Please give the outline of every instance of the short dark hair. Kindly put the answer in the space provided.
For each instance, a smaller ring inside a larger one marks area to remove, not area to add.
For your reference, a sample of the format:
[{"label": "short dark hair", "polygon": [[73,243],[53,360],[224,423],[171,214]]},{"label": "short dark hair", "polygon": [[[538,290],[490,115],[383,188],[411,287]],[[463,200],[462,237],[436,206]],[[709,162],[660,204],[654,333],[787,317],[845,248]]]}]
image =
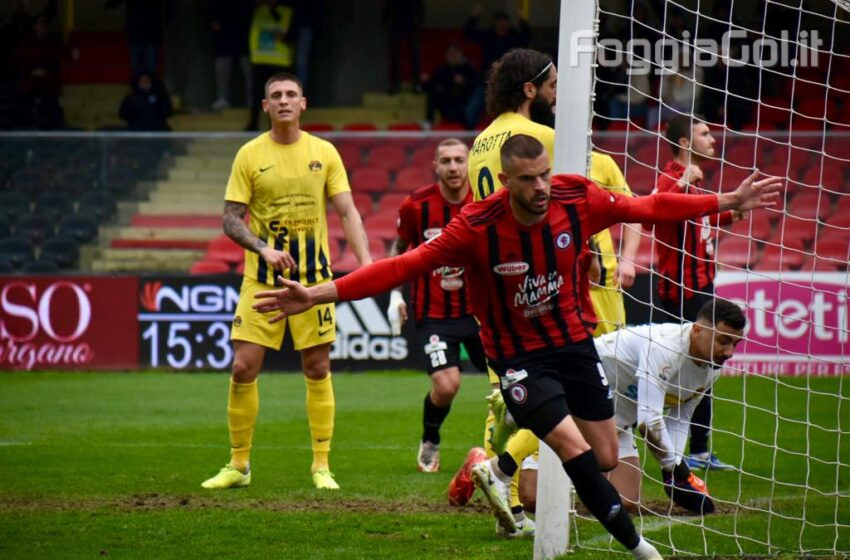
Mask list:
[{"label": "short dark hair", "polygon": [[443,140],[439,142],[435,149],[435,157],[440,148],[458,145],[465,146],[468,150],[468,145],[464,142],[457,138],[451,137]]},{"label": "short dark hair", "polygon": [[523,159],[534,159],[538,157],[543,153],[545,149],[542,143],[537,139],[529,135],[522,134],[513,135],[506,141],[500,147],[500,158],[503,171],[509,167],[512,159],[516,158]]},{"label": "short dark hair", "polygon": [[736,330],[743,330],[748,322],[742,309],[737,305],[731,301],[720,298],[709,299],[698,311],[697,320],[701,319],[715,326],[721,322]]},{"label": "short dark hair", "polygon": [[532,49],[513,49],[501,57],[501,59],[493,64],[487,82],[485,96],[487,111],[491,116],[496,117],[504,112],[516,110],[527,100],[522,86],[528,81],[539,87],[548,79],[548,72],[543,71],[553,62],[549,55]]},{"label": "short dark hair", "polygon": [[269,86],[274,82],[285,81],[291,81],[297,84],[303,95],[303,85],[300,79],[295,74],[288,72],[279,72],[274,74],[268,78],[264,85],[264,94],[267,95]]},{"label": "short dark hair", "polygon": [[703,123],[703,119],[697,115],[692,115],[676,114],[667,121],[665,136],[669,143],[674,156],[678,155],[680,150],[679,141],[682,138],[686,138],[690,142],[692,141],[693,131],[693,126]]}]

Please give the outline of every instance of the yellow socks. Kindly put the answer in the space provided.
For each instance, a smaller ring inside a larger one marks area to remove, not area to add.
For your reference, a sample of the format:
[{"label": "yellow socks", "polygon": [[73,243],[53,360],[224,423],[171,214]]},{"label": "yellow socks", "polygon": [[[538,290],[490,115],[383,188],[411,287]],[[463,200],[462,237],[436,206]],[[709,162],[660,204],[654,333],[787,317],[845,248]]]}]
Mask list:
[{"label": "yellow socks", "polygon": [[490,431],[492,427],[495,423],[495,417],[491,408],[488,406],[488,413],[487,417],[485,421],[485,427],[483,447],[487,458],[492,458],[495,454],[493,451],[490,441]]},{"label": "yellow socks", "polygon": [[253,433],[259,407],[258,385],[256,380],[250,383],[237,383],[231,379],[230,381],[227,411],[231,445],[231,458],[230,465],[245,473],[248,469]]},{"label": "yellow socks", "polygon": [[524,459],[538,450],[539,444],[539,440],[530,430],[524,429],[520,429],[508,440],[506,452],[510,454],[518,467],[517,471],[511,481],[510,490],[510,506],[515,507],[521,505],[518,494],[519,477]]},{"label": "yellow socks", "polygon": [[331,439],[333,434],[335,405],[331,374],[320,380],[315,380],[305,377],[306,387],[306,408],[311,437],[313,456],[311,471],[315,473],[319,470],[329,468],[328,461]]}]

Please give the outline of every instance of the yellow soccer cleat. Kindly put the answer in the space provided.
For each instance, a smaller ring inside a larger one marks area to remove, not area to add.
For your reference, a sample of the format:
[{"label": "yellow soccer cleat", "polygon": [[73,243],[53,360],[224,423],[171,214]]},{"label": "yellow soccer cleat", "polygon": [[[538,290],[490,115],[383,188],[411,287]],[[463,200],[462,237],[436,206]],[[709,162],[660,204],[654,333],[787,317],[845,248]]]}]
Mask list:
[{"label": "yellow soccer cleat", "polygon": [[312,474],[313,482],[317,489],[338,490],[339,486],[334,479],[334,475],[327,469],[321,469]]},{"label": "yellow soccer cleat", "polygon": [[250,469],[247,473],[243,473],[231,465],[226,465],[214,476],[203,482],[201,486],[206,489],[221,489],[247,487],[251,482],[251,476]]},{"label": "yellow soccer cleat", "polygon": [[488,441],[494,453],[498,455],[505,451],[508,439],[516,432],[517,427],[507,409],[501,393],[498,389],[494,389],[486,398],[495,418],[495,422],[489,429],[489,434]]}]

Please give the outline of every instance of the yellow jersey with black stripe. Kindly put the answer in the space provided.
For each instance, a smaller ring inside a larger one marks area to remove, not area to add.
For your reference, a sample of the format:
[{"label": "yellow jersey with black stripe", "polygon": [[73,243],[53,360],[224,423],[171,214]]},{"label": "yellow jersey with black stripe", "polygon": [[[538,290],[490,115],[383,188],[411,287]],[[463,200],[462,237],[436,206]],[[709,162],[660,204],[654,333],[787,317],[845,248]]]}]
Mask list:
[{"label": "yellow jersey with black stripe", "polygon": [[[331,143],[302,131],[298,140],[291,144],[281,144],[272,140],[270,133],[264,133],[241,147],[235,157],[224,200],[246,204],[250,215],[249,229],[271,247],[289,252],[297,263],[297,272],[284,271],[284,276],[308,285],[332,278],[326,214],[327,199],[337,194],[351,191],[341,158]],[[273,286],[275,273],[256,252],[246,250],[244,275]]]},{"label": "yellow jersey with black stripe", "polygon": [[[608,155],[596,152],[592,152],[589,178],[610,192],[631,196],[632,194],[623,174],[616,162]],[[600,255],[601,274],[599,284],[604,287],[618,289],[616,274],[618,264],[617,253],[610,231],[607,229],[592,235],[589,241],[591,248]]]},{"label": "yellow jersey with black stripe", "polygon": [[489,126],[477,136],[469,153],[468,160],[468,175],[475,202],[481,200],[503,187],[497,176],[501,171],[500,148],[507,139],[516,134],[525,134],[538,139],[544,146],[547,151],[551,161],[553,161],[554,141],[554,129],[534,122],[520,114],[513,112],[505,112],[492,121]]}]

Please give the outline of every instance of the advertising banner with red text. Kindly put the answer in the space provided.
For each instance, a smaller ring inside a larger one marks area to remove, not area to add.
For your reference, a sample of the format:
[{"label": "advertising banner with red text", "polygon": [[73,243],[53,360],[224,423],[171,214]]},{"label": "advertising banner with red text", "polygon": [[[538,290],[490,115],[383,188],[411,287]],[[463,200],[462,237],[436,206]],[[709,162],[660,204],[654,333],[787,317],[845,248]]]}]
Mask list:
[{"label": "advertising banner with red text", "polygon": [[6,276],[0,278],[0,370],[136,369],[139,365],[137,307],[137,277],[53,276],[25,277]]},{"label": "advertising banner with red text", "polygon": [[716,279],[716,293],[741,305],[746,309],[748,321],[745,338],[736,349],[734,357],[726,363],[726,371],[730,373],[750,372],[759,374],[800,376],[804,375],[827,376],[850,374],[850,314],[848,310],[848,294],[850,290],[850,275],[843,273],[819,272],[746,273],[742,272],[720,272]]}]

